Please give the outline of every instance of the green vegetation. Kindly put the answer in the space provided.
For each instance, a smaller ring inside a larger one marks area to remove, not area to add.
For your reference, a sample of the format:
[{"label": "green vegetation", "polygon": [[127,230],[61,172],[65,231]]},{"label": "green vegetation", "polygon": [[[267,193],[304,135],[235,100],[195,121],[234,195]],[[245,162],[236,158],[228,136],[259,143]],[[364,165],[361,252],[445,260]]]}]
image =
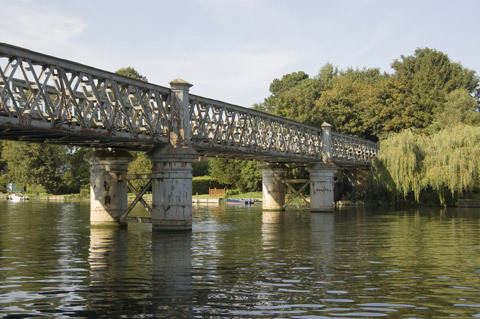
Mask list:
[{"label": "green vegetation", "polygon": [[89,183],[89,170],[88,163],[83,161],[83,157],[87,150],[82,148],[71,147],[47,144],[42,144],[7,141],[3,141],[1,145],[1,158],[4,168],[0,187],[2,191],[6,191],[6,185],[10,182],[15,182],[17,186],[26,185],[31,185],[33,190],[37,192],[43,191],[52,194],[79,193],[82,186]]},{"label": "green vegetation", "polygon": [[381,142],[381,153],[374,165],[371,186],[366,195],[369,199],[382,200],[389,199],[391,203],[423,203],[435,196],[438,202],[445,204],[448,198],[453,199],[479,190],[480,167],[477,162],[479,146],[477,140],[480,122],[479,103],[480,92],[479,79],[475,72],[451,61],[446,54],[429,48],[417,49],[413,56],[402,56],[392,64],[393,74],[382,73],[377,69],[371,69],[339,71],[330,64],[323,66],[315,77],[311,78],[302,71],[284,75],[281,79],[275,79],[270,86],[271,95],[262,103],[254,105],[257,109],[309,124],[319,126],[325,121],[333,125],[333,130]]},{"label": "green vegetation", "polygon": [[209,189],[217,188],[218,189],[224,188],[224,185],[214,178],[209,176],[197,176],[192,178],[192,194],[207,194],[209,193]]},{"label": "green vegetation", "polygon": [[[480,191],[480,92],[479,79],[476,73],[451,60],[445,53],[429,48],[416,49],[412,56],[401,56],[392,63],[393,73],[387,74],[375,68],[340,70],[327,62],[315,76],[311,77],[303,71],[294,72],[273,80],[270,86],[270,94],[263,102],[253,105],[255,109],[319,127],[324,122],[330,123],[335,131],[381,142],[381,153],[374,163],[369,186],[364,199],[385,200],[395,204],[422,203],[435,199],[437,203],[448,204],[450,200],[467,195],[471,196]],[[0,188],[4,189],[8,182],[39,187],[50,193],[77,192],[88,184],[88,166],[82,159],[87,149],[50,145],[39,145],[2,141],[0,169],[4,172],[0,178]],[[193,163],[194,193],[206,193],[209,187],[225,186],[231,194],[261,190],[260,162],[219,159],[210,159]],[[151,173],[151,162],[141,153],[136,153],[128,171],[132,174]],[[147,82],[135,69],[129,67],[118,70],[119,74]],[[287,177],[304,178],[308,176],[303,167],[291,166]],[[134,181],[136,187],[140,188],[146,181]],[[338,176],[347,176],[346,172],[340,172]]]}]

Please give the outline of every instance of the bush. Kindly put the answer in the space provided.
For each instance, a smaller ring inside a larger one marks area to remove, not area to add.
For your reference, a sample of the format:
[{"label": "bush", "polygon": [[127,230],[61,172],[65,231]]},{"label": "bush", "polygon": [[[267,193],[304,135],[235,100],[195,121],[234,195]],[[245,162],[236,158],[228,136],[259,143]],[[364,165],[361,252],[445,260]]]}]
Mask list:
[{"label": "bush", "polygon": [[199,176],[207,176],[209,172],[209,161],[207,160],[202,160],[200,161],[194,162],[192,163],[193,171],[193,175],[194,177]]},{"label": "bush", "polygon": [[192,194],[208,194],[209,192],[209,188],[224,188],[224,185],[219,182],[215,178],[208,176],[201,176],[197,177],[193,177],[192,182]]}]

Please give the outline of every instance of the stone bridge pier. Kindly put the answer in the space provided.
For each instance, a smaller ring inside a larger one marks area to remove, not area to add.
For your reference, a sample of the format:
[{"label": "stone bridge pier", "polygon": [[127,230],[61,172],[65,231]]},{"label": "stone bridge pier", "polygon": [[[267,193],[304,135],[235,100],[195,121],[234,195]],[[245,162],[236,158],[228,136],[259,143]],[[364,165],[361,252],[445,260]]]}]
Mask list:
[{"label": "stone bridge pier", "polygon": [[[332,162],[331,139],[331,125],[327,123],[323,123],[322,128],[322,161],[308,164],[307,169],[310,174],[310,211],[334,211],[334,174],[338,167]],[[261,167],[262,175],[262,185],[263,199],[262,208],[265,210],[283,210],[285,206],[286,185],[284,181],[284,176],[286,172],[284,164],[266,163]]]},{"label": "stone bridge pier", "polygon": [[85,156],[85,160],[90,164],[90,221],[91,225],[119,225],[122,214],[127,210],[128,197],[127,199],[128,186],[125,181],[118,179],[119,176],[127,174],[129,162],[134,158],[129,152],[121,150],[109,149],[97,149],[92,151]]},{"label": "stone bridge pier", "polygon": [[[190,144],[191,130],[189,119],[189,90],[191,84],[179,79],[170,82],[172,91],[171,102],[171,121],[169,129],[169,144],[155,146],[146,154],[152,163],[152,174],[148,176],[151,180],[152,194],[152,228],[160,230],[191,230],[192,226],[192,161],[199,156]],[[134,158],[126,150],[102,149],[90,152],[85,158],[90,164],[90,220],[92,225],[117,225],[123,223],[122,217],[126,217],[128,207],[128,187],[126,178],[129,162]]]}]

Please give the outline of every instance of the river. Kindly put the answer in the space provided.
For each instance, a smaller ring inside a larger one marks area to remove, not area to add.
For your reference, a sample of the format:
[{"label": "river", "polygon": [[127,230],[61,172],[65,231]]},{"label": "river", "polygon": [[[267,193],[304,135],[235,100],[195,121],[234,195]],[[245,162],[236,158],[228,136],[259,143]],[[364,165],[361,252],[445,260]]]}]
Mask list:
[{"label": "river", "polygon": [[13,318],[265,318],[480,318],[480,209],[449,209],[385,210],[350,209],[329,213],[310,213],[306,211],[266,212],[256,207],[199,207],[194,210],[193,231],[185,233],[152,233],[150,225],[132,223],[126,228],[89,228],[89,205],[84,203],[20,202],[0,201],[0,317]]}]

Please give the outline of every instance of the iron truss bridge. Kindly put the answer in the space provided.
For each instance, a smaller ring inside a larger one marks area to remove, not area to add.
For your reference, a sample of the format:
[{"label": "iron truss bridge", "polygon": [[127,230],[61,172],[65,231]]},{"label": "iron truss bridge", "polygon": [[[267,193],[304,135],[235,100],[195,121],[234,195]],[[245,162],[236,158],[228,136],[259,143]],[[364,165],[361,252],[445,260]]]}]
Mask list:
[{"label": "iron truss bridge", "polygon": [[[171,89],[122,76],[70,61],[42,54],[0,42],[0,139],[95,147],[111,147],[144,152],[156,145],[169,143],[169,133],[172,127]],[[322,129],[250,109],[195,95],[189,93],[189,105],[191,132],[191,143],[200,155],[279,162],[313,162],[322,160]],[[358,166],[369,165],[372,159],[378,152],[378,144],[366,140],[331,132],[331,157],[338,166]]]}]

